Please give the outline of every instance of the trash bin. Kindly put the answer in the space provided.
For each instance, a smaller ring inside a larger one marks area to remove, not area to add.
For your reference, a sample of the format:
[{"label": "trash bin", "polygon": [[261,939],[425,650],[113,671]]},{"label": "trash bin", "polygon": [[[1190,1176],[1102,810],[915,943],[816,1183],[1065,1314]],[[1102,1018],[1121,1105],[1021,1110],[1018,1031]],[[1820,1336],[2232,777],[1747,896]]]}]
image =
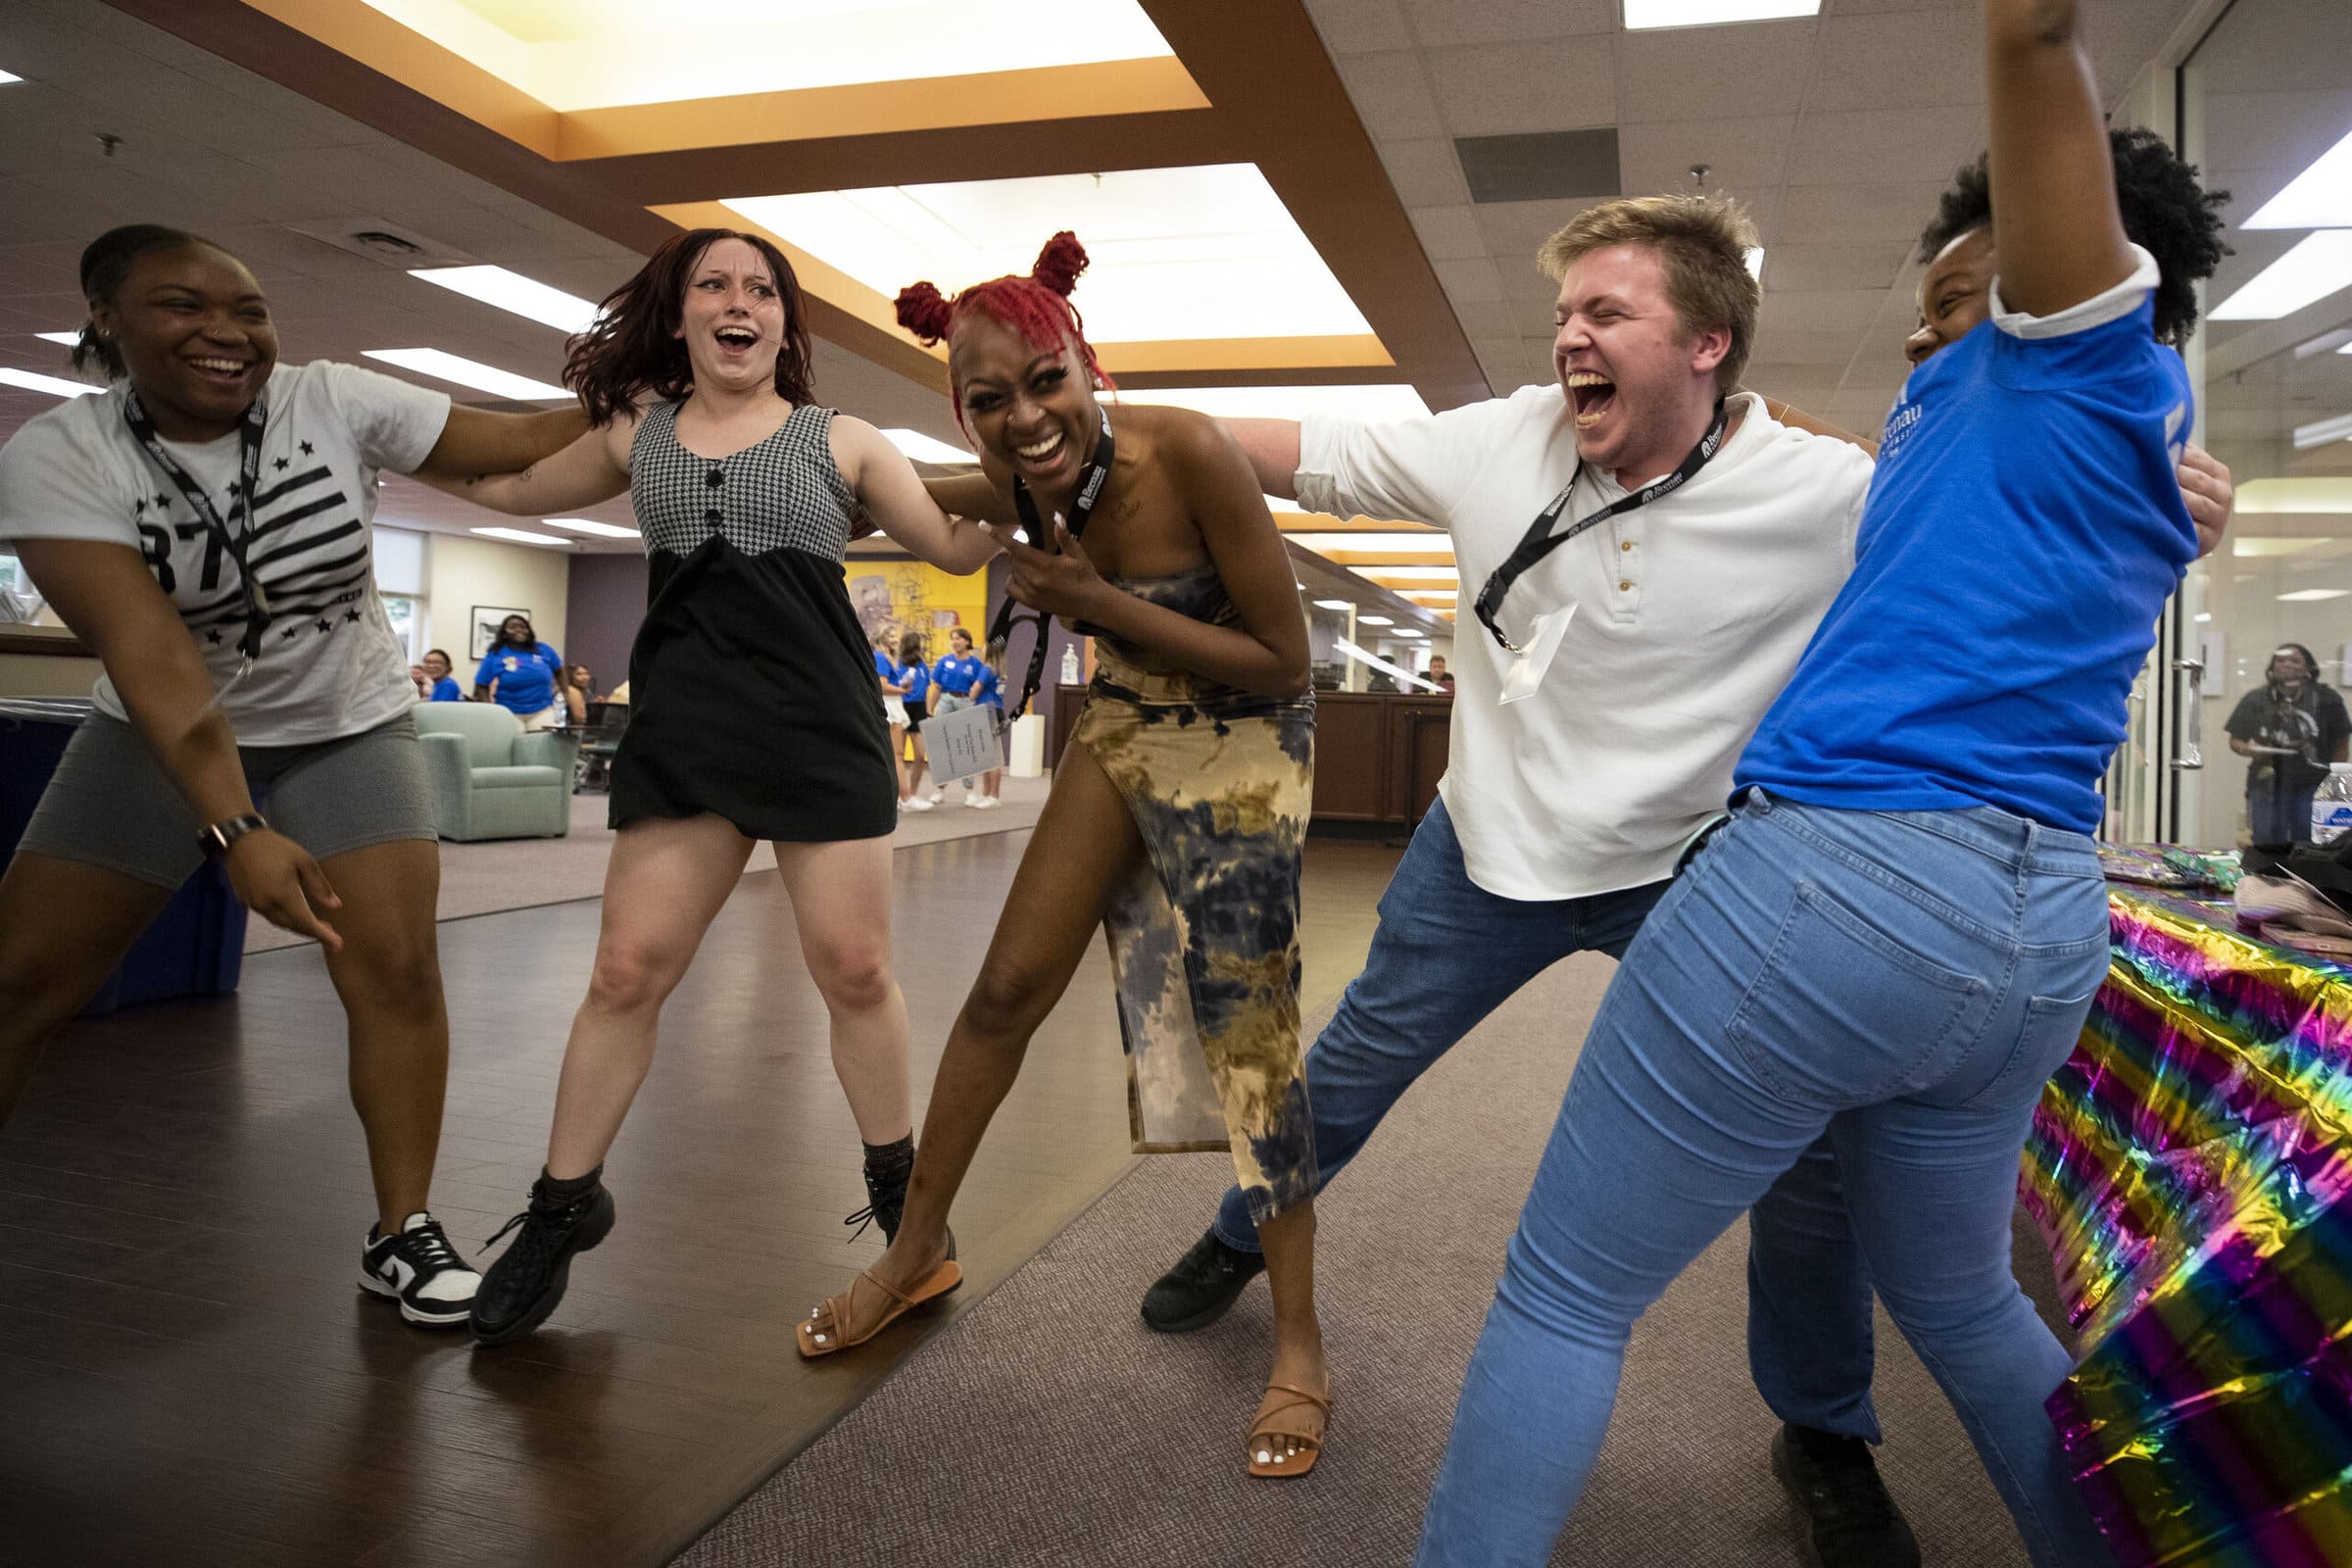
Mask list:
[{"label": "trash bin", "polygon": [[[180,888],[83,1011],[83,1016],[96,1016],[136,1003],[234,992],[240,976],[246,914],[220,868],[208,862]],[[0,865],[11,857],[74,729],[93,710],[88,699],[0,698]]]}]

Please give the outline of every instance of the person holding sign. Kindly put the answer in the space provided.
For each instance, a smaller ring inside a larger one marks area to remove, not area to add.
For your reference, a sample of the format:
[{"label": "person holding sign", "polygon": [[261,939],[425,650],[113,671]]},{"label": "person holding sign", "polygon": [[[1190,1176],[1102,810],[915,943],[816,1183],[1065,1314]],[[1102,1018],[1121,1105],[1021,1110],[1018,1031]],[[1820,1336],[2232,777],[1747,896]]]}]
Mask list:
[{"label": "person holding sign", "polygon": [[1312,713],[1306,630],[1288,558],[1245,455],[1210,419],[1182,409],[1102,407],[1105,382],[1068,298],[1086,256],[1066,232],[1049,241],[1032,276],[995,278],[947,301],[926,283],[900,295],[900,320],[926,342],[948,341],[955,410],[982,455],[983,475],[966,481],[952,510],[1019,520],[1025,540],[1005,527],[1013,598],[1098,637],[1098,670],[975,985],[951,1034],[931,1100],[901,1234],[881,1261],[799,1326],[802,1352],[812,1357],[860,1344],[907,1307],[956,1287],[948,1212],[989,1120],[1016,1077],[1030,1036],[1058,1000],[1099,927],[1108,928],[1129,1057],[1136,1146],[1147,1152],[1228,1147],[1266,1250],[1276,1313],[1272,1376],[1248,1439],[1247,1465],[1255,1476],[1302,1475],[1316,1463],[1331,1400],[1312,1291],[1314,1159],[1298,1045],[1298,882],[1311,791]]},{"label": "person holding sign", "polygon": [[[987,696],[994,686],[994,673],[976,652],[971,632],[960,624],[950,631],[951,653],[937,662],[931,671],[929,709],[939,718],[987,705]],[[935,725],[931,763],[934,777],[944,780],[962,777],[965,783],[964,806],[975,809],[998,806],[991,786],[999,774],[1002,755],[991,710],[981,732],[986,737],[982,751],[993,759],[988,765],[971,774],[951,773],[942,768],[949,760],[943,727]]]}]

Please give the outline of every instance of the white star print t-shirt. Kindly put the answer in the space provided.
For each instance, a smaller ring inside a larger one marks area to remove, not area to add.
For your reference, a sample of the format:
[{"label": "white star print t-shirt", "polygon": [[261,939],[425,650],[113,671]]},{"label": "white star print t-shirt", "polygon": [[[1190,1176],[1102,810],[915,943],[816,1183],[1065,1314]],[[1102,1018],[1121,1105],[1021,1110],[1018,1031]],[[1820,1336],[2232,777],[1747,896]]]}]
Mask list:
[{"label": "white star print t-shirt", "polygon": [[[378,470],[413,471],[436,444],[448,419],[450,397],[348,366],[321,361],[274,369],[266,396],[268,418],[245,559],[268,596],[270,619],[253,668],[234,684],[247,604],[237,563],[130,434],[122,414],[127,383],[71,401],[28,421],[0,451],[0,539],[76,539],[121,543],[139,551],[199,646],[242,746],[309,745],[364,732],[406,712],[416,694],[374,585],[369,538]],[[203,491],[232,534],[242,536],[247,522],[239,494],[239,436],[234,432],[208,443],[163,443]],[[92,695],[101,711],[126,717],[111,679],[102,675]]]}]

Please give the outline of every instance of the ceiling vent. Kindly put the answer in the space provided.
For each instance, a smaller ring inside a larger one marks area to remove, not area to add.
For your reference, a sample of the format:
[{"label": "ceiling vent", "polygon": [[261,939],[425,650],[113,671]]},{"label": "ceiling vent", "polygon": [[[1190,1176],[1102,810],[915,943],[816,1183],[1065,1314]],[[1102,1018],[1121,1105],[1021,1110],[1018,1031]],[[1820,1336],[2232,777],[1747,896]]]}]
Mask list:
[{"label": "ceiling vent", "polygon": [[1617,128],[1605,127],[1562,131],[1457,138],[1454,145],[1474,202],[1481,204],[1619,196],[1622,192]]},{"label": "ceiling vent", "polygon": [[285,225],[292,232],[390,268],[403,270],[478,264],[480,259],[403,225],[366,217]]}]

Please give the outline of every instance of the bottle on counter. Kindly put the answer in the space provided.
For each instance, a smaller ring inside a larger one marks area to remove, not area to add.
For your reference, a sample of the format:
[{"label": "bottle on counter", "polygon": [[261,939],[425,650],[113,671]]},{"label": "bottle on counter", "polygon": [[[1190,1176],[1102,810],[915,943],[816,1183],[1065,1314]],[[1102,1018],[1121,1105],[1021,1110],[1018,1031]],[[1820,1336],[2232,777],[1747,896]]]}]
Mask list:
[{"label": "bottle on counter", "polygon": [[[1075,645],[1065,645],[1062,656],[1060,670],[1062,685],[1078,685],[1083,679],[1078,651]],[[2347,825],[2352,825],[2352,817],[2347,817]]]},{"label": "bottle on counter", "polygon": [[2316,847],[2334,843],[2352,831],[2352,762],[2329,763],[2328,775],[2314,794],[2311,820],[2311,840]]}]

